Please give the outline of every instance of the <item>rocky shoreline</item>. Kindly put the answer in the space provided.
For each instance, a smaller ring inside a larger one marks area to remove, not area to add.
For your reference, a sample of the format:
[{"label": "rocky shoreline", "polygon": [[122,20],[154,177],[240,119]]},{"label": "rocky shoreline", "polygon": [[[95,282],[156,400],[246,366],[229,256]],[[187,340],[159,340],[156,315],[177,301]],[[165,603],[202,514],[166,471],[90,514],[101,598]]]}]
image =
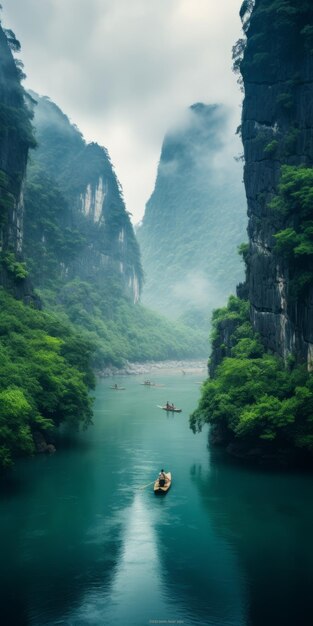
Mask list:
[{"label": "rocky shoreline", "polygon": [[96,372],[99,377],[138,375],[146,375],[152,373],[156,373],[164,370],[179,371],[184,374],[199,373],[207,377],[207,362],[202,360],[192,360],[180,361],[175,360],[171,361],[163,361],[142,363],[136,362],[132,363],[128,362],[123,368],[118,368],[113,366],[109,366],[101,370]]}]

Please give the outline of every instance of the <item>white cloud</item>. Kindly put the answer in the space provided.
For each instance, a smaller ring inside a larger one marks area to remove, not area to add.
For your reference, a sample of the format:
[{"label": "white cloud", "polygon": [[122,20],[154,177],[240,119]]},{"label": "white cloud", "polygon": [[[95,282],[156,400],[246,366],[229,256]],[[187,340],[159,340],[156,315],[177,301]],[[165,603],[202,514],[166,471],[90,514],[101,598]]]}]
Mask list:
[{"label": "white cloud", "polygon": [[124,190],[126,202],[136,221],[141,217],[145,204],[153,189],[161,146],[164,134],[185,108],[197,101],[226,103],[234,109],[234,129],[240,117],[239,105],[241,96],[231,69],[231,48],[240,34],[240,21],[238,15],[242,0],[134,0],[4,0],[3,23],[14,31],[22,44],[22,57],[28,77],[27,85],[42,95],[50,96],[80,128],[88,140],[95,140],[107,147]]}]

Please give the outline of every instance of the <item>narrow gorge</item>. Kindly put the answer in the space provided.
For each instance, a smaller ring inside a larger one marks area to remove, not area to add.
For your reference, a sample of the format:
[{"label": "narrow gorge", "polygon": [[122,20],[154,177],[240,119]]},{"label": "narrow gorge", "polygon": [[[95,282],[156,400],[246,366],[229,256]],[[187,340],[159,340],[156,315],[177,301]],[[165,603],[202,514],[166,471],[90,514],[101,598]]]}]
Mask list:
[{"label": "narrow gorge", "polygon": [[91,424],[93,402],[89,392],[95,385],[94,372],[125,366],[130,361],[140,362],[205,357],[204,333],[181,323],[173,323],[140,305],[140,296],[144,278],[139,247],[124,200],[121,186],[116,176],[107,150],[94,142],[87,144],[79,130],[51,99],[24,89],[21,82],[24,78],[22,62],[15,57],[20,45],[13,32],[0,27],[0,90],[1,136],[0,159],[0,304],[0,469],[10,467],[18,457],[54,449],[56,429],[62,422],[73,429]]}]

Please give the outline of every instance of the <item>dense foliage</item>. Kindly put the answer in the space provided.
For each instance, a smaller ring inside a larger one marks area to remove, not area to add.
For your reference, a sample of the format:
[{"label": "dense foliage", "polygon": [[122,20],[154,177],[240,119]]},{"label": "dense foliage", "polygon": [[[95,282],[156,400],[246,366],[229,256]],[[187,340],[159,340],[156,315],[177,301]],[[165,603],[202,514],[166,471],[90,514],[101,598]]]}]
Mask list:
[{"label": "dense foliage", "polygon": [[287,368],[281,359],[266,353],[258,337],[254,332],[249,320],[248,303],[233,297],[229,300],[228,306],[215,312],[213,323],[213,342],[222,341],[221,332],[230,322],[232,330],[228,340],[228,355],[223,358],[213,378],[207,380],[202,389],[202,396],[198,407],[191,417],[191,426],[194,431],[201,428],[205,422],[217,425],[228,434],[229,439],[244,439],[254,445],[268,440],[275,445],[289,446],[306,449],[309,453],[313,453],[313,376],[307,372],[305,366],[295,366],[291,358]]},{"label": "dense foliage", "polygon": [[[23,75],[21,62],[14,59],[11,53],[19,51],[20,45],[13,32],[0,28],[0,159],[4,169],[0,171],[0,239],[1,243],[0,262],[0,469],[10,466],[15,458],[24,454],[32,454],[40,442],[44,448],[45,440],[52,437],[53,429],[62,422],[76,426],[80,424],[87,425],[92,419],[92,403],[88,391],[95,383],[90,364],[92,348],[89,342],[74,333],[70,326],[35,308],[40,303],[28,278],[29,271],[34,272],[34,267],[27,266],[21,254],[23,210],[21,199],[29,149],[36,146],[31,119],[30,98],[21,85]],[[40,211],[34,220],[40,223],[46,198],[40,197]],[[37,272],[44,259],[40,253],[37,259]],[[28,302],[28,306],[15,299],[12,294]],[[45,195],[49,198],[49,184]],[[48,211],[47,222],[51,218]]]},{"label": "dense foliage", "polygon": [[[79,131],[54,103],[33,93],[33,97],[38,103],[35,107],[35,122],[38,145],[32,156],[25,195],[24,248],[28,271],[46,306],[57,312],[92,340],[96,347],[94,365],[99,369],[107,364],[122,365],[126,360],[139,361],[205,355],[206,333],[197,332],[183,324],[172,324],[132,302],[134,283],[140,290],[143,279],[139,248],[124,202],[121,190],[107,151],[95,143],[87,145]],[[98,180],[102,180],[104,195],[102,207],[98,204],[96,212],[91,208],[97,194],[102,198]]]},{"label": "dense foliage", "polygon": [[269,206],[286,221],[286,227],[275,234],[277,252],[287,260],[289,268],[290,282],[290,295],[296,297],[306,296],[308,287],[313,285],[313,168],[289,166],[285,165],[282,170],[278,193]]},{"label": "dense foliage", "polygon": [[[51,440],[55,428],[62,422],[73,426],[87,426],[92,420],[92,403],[88,391],[95,384],[91,366],[99,368],[108,364],[122,365],[127,360],[142,360],[184,357],[205,352],[203,337],[183,327],[172,325],[139,306],[133,306],[130,296],[136,288],[140,290],[143,277],[139,249],[115,173],[106,150],[95,144],[87,145],[78,130],[58,108],[47,99],[40,99],[37,106],[31,94],[28,101],[36,110],[37,149],[32,155],[28,170],[22,231],[21,227],[22,207],[17,210],[26,169],[28,149],[35,146],[31,122],[32,114],[25,103],[26,95],[20,84],[23,69],[14,60],[8,46],[15,51],[20,47],[12,32],[8,30],[6,38],[0,28],[1,51],[7,54],[11,80],[6,83],[7,75],[2,79],[0,63],[0,137],[8,172],[0,171],[0,283],[20,298],[30,303],[27,307],[0,287],[0,468],[9,467],[18,456],[34,453],[39,441]],[[40,304],[33,287],[40,288],[45,312],[33,307]],[[22,234],[24,259],[20,254]],[[2,92],[2,83],[8,88]]]},{"label": "dense foliage", "polygon": [[126,361],[141,361],[196,357],[205,357],[207,350],[207,346],[203,339],[203,333],[178,323],[170,322],[161,316],[146,309],[139,304],[133,305],[124,295],[118,280],[114,283],[113,276],[104,288],[100,291],[92,284],[76,279],[67,283],[59,294],[56,303],[54,290],[40,292],[42,297],[48,308],[52,309],[65,319],[69,321],[95,345],[94,365],[98,370],[107,365],[123,366]]},{"label": "dense foliage", "polygon": [[82,250],[85,238],[76,227],[70,227],[70,210],[69,205],[54,179],[49,176],[44,170],[33,166],[29,172],[25,196],[26,210],[24,229],[24,254],[27,260],[27,265],[34,283],[38,287],[53,285],[57,287],[65,276],[66,269]]},{"label": "dense foliage", "polygon": [[0,466],[8,467],[14,458],[22,454],[31,454],[35,449],[33,435],[34,431],[49,432],[63,421],[76,427],[80,424],[86,426],[91,421],[92,411],[92,402],[87,389],[93,387],[94,379],[90,366],[91,346],[86,340],[73,332],[70,327],[53,316],[41,311],[36,310],[16,300],[0,288]]},{"label": "dense foliage", "polygon": [[[205,334],[194,330],[183,324],[170,323],[160,316],[149,311],[138,304],[134,306],[126,296],[120,275],[112,265],[93,267],[92,277],[89,281],[85,280],[79,264],[76,260],[86,245],[86,235],[78,228],[70,227],[70,211],[68,203],[55,180],[48,175],[44,171],[33,166],[30,172],[26,193],[27,214],[25,221],[25,232],[24,249],[28,270],[33,282],[40,291],[42,300],[47,308],[56,312],[91,339],[96,348],[94,359],[94,364],[98,369],[111,363],[117,366],[123,365],[126,360],[137,361],[154,360],[205,355]],[[119,262],[119,251],[115,244],[117,238],[116,233],[121,227],[121,212],[117,209],[110,212],[106,225],[106,230],[99,238],[99,232],[95,232],[95,238],[104,253]],[[140,252],[136,249],[130,253],[129,258],[133,259]],[[128,241],[128,249],[135,242],[138,249],[137,242],[130,237]],[[88,237],[91,229],[96,230],[94,225],[90,223]],[[11,268],[16,267],[12,259]],[[19,264],[20,272],[23,267]]]}]

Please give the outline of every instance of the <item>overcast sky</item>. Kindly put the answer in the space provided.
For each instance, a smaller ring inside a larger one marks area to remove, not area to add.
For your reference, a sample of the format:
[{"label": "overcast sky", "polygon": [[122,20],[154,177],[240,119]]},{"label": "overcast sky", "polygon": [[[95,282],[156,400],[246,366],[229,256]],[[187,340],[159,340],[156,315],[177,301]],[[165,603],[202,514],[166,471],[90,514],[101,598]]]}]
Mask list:
[{"label": "overcast sky", "polygon": [[13,30],[22,45],[21,58],[24,62],[27,79],[25,85],[55,101],[80,129],[88,141],[93,140],[107,147],[123,189],[128,210],[133,213],[135,223],[142,216],[145,204],[153,190],[162,141],[166,131],[181,115],[185,107],[199,101],[208,103],[221,102],[230,105],[234,112],[234,132],[239,122],[241,94],[231,69],[231,48],[240,35],[240,20],[238,14],[242,0],[3,0],[3,25]]}]

